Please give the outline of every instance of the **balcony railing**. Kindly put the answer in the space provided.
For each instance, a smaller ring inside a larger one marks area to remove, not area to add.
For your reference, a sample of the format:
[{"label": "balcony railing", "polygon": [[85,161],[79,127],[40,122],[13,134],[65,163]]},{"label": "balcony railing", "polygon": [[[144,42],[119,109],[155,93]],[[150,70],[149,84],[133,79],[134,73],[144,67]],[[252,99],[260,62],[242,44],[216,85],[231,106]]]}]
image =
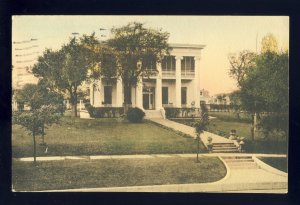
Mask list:
[{"label": "balcony railing", "polygon": [[195,72],[194,71],[184,70],[182,71],[181,72],[181,77],[184,78],[194,78],[195,76]]},{"label": "balcony railing", "polygon": [[171,70],[167,71],[166,70],[162,70],[162,76],[165,77],[175,77],[176,73],[176,71],[175,70]]}]

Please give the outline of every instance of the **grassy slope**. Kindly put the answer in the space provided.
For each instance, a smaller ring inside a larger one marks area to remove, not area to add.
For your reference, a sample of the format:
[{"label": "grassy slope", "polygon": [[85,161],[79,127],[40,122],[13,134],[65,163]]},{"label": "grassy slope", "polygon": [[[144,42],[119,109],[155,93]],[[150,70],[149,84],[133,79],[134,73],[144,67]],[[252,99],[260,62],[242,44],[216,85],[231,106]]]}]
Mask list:
[{"label": "grassy slope", "polygon": [[[210,116],[218,117],[215,119],[211,119],[209,124],[208,131],[222,136],[229,137],[230,130],[234,128],[237,132],[237,135],[245,138],[248,141],[245,145],[246,152],[253,153],[274,153],[287,154],[287,143],[285,139],[278,133],[274,133],[269,136],[269,138],[264,139],[264,136],[262,132],[257,132],[256,135],[255,141],[251,141],[251,123],[247,123],[247,120],[249,120],[249,115],[242,113],[241,116],[241,121],[237,120],[234,113],[226,112],[209,112]],[[175,121],[185,124],[189,125],[191,124],[191,120],[176,119]]]},{"label": "grassy slope", "polygon": [[[86,155],[119,154],[140,154],[163,153],[192,153],[196,151],[196,142],[191,138],[187,138],[180,135],[173,131],[168,130],[148,122],[136,124],[126,122],[116,119],[98,119],[94,120],[82,119],[76,119],[74,120],[68,117],[64,117],[62,120],[61,125],[54,125],[48,129],[45,139],[49,146],[48,154],[44,153],[45,148],[41,146],[37,146],[37,156],[70,155]],[[13,124],[12,131],[12,139],[13,157],[19,157],[32,156],[32,137],[28,135],[26,131],[19,126]],[[201,152],[205,152],[202,144],[201,146]]]},{"label": "grassy slope", "polygon": [[266,163],[267,164],[273,167],[282,171],[287,172],[287,158],[267,157],[260,157],[259,159]]},{"label": "grassy slope", "polygon": [[33,166],[32,162],[25,162],[13,161],[13,184],[16,191],[63,189],[80,188],[94,188],[105,187],[128,186],[153,185],[170,184],[199,183],[216,181],[224,177],[226,173],[226,169],[222,163],[218,158],[210,157],[200,157],[200,163],[195,163],[195,158],[179,158],[173,157],[171,158],[141,159],[128,159],[90,160],[63,161],[39,162],[37,167]]}]

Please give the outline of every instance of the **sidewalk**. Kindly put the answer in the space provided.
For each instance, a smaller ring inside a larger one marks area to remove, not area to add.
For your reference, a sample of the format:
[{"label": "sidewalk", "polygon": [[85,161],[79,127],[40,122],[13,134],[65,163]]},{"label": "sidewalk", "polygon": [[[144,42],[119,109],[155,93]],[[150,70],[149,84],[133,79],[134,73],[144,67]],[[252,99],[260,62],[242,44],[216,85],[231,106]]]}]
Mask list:
[{"label": "sidewalk", "polygon": [[[197,155],[195,154],[151,154],[149,155],[105,155],[83,156],[57,156],[37,157],[36,160],[39,161],[50,161],[71,160],[82,160],[87,159],[91,160],[112,159],[144,159],[155,158],[162,157],[160,158],[169,157],[180,157],[185,158],[194,157]],[[286,157],[286,155],[282,154],[263,154],[233,153],[209,153],[205,154],[199,154],[200,157],[213,157],[234,156],[247,156],[266,157]],[[29,162],[33,161],[33,157],[25,157],[23,158],[12,158],[15,160],[20,161]]]}]

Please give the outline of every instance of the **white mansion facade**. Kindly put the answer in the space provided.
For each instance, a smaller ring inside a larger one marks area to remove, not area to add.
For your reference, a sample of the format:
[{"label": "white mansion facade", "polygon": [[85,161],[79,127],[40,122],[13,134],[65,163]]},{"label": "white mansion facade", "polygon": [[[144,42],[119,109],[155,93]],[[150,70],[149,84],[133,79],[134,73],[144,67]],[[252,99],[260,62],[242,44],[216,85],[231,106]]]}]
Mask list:
[{"label": "white mansion facade", "polygon": [[[186,107],[200,107],[200,95],[199,76],[201,51],[206,46],[202,45],[178,44],[170,44],[171,50],[169,55],[164,57],[164,59],[157,66],[157,74],[142,78],[137,86],[131,88],[131,95],[132,107],[138,107],[144,110],[160,110],[164,107],[175,107],[179,108]],[[124,101],[123,98],[123,92],[124,92],[121,79],[118,79],[116,84],[111,85],[106,83],[105,80],[99,80],[95,83],[89,85],[90,93],[90,103],[95,107],[122,107]]]}]

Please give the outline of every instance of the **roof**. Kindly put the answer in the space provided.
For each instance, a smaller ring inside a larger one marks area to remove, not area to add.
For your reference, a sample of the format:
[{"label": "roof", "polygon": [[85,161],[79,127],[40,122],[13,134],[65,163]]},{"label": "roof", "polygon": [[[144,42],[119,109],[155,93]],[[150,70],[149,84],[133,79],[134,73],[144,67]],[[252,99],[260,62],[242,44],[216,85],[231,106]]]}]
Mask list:
[{"label": "roof", "polygon": [[184,44],[174,43],[170,43],[169,46],[173,48],[189,48],[200,49],[204,49],[202,48],[206,47],[206,45],[198,44]]}]

